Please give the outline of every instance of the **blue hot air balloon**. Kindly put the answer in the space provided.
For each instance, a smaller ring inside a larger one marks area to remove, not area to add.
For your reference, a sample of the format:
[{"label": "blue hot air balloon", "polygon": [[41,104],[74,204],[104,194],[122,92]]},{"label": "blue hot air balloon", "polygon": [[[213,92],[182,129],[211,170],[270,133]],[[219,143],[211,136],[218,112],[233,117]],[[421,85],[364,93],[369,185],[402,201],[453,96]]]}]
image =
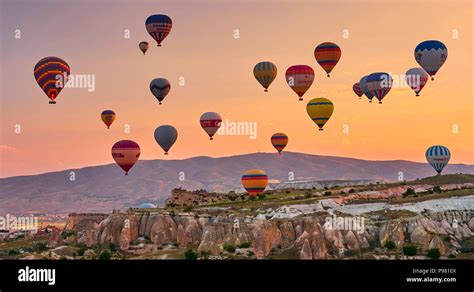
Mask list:
[{"label": "blue hot air balloon", "polygon": [[379,101],[379,103],[382,103],[382,100],[387,94],[391,89],[392,85],[392,78],[390,74],[382,72],[376,72],[378,73],[373,73],[368,76],[366,80],[367,87],[371,94],[376,97]]},{"label": "blue hot air balloon", "polygon": [[435,40],[429,40],[421,43],[415,48],[414,55],[416,60],[421,67],[430,75],[432,80],[434,80],[434,76],[440,68],[445,62],[447,58],[448,53],[447,48],[442,42]]},{"label": "blue hot air balloon", "polygon": [[165,152],[165,155],[167,155],[169,150],[173,145],[177,139],[178,135],[177,131],[173,126],[169,125],[162,125],[155,129],[154,136],[156,141]]},{"label": "blue hot air balloon", "polygon": [[157,14],[159,15],[152,15],[148,17],[145,23],[146,29],[147,31],[153,38],[157,43],[158,46],[161,46],[161,42],[167,37],[170,32],[172,28],[172,21],[169,16],[165,15]]},{"label": "blue hot air balloon", "polygon": [[437,172],[439,174],[441,173],[443,169],[448,163],[451,155],[449,150],[447,147],[439,145],[435,145],[428,148],[425,154],[426,158],[428,162]]},{"label": "blue hot air balloon", "polygon": [[371,103],[374,96],[369,90],[367,86],[367,77],[369,76],[365,76],[360,79],[359,84],[360,88],[365,95],[369,100]]}]

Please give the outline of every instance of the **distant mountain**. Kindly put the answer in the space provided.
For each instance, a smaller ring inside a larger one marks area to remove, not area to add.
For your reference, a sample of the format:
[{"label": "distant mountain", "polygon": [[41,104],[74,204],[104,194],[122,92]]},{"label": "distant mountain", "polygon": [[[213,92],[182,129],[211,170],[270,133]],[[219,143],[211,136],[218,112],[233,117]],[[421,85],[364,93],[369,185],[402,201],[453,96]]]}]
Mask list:
[{"label": "distant mountain", "polygon": [[[334,180],[397,180],[399,172],[403,172],[404,178],[410,180],[434,175],[434,171],[428,164],[400,160],[388,161],[369,161],[350,158],[312,155],[300,153],[285,152],[281,155],[270,153],[258,153],[219,158],[197,157],[180,160],[157,160],[139,161],[130,172],[128,176],[124,176],[122,170],[114,164],[75,169],[29,176],[20,176],[0,179],[0,214],[21,214],[29,212],[46,212],[51,213],[74,212],[107,212],[115,208],[119,209],[138,205],[145,202],[157,203],[161,204],[170,194],[171,189],[180,187],[191,190],[202,189],[221,192],[240,189],[240,179],[243,172],[248,169],[256,168],[265,170],[274,183],[291,181],[293,175],[295,181]],[[446,166],[444,173],[474,173],[474,165],[455,164]],[[71,171],[74,171],[75,181],[70,181]]]}]

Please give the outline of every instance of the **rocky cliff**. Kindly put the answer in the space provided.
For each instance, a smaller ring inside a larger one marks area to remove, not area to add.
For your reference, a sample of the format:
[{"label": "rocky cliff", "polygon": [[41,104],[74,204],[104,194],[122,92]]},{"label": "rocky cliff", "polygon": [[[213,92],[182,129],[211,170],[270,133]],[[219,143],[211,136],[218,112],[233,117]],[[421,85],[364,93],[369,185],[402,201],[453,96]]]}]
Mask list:
[{"label": "rocky cliff", "polygon": [[158,247],[173,244],[182,247],[192,247],[201,252],[208,252],[216,256],[223,251],[223,244],[241,245],[243,243],[250,243],[257,258],[262,259],[277,251],[281,252],[291,249],[297,249],[301,259],[317,259],[336,258],[370,249],[381,247],[388,241],[392,241],[399,249],[405,244],[417,245],[421,251],[436,247],[445,255],[456,252],[456,247],[460,247],[460,240],[473,236],[474,228],[473,211],[467,211],[450,211],[439,213],[420,214],[413,217],[384,220],[367,219],[363,230],[337,230],[326,225],[327,215],[319,215],[300,217],[289,219],[256,219],[252,217],[238,218],[232,215],[224,216],[197,215],[186,213],[175,215],[164,213],[155,213],[139,214],[130,212],[112,214],[98,224],[85,224],[80,228],[76,226],[67,226],[78,232],[78,241],[88,245],[114,243],[122,250],[128,250],[137,239],[145,238]]}]

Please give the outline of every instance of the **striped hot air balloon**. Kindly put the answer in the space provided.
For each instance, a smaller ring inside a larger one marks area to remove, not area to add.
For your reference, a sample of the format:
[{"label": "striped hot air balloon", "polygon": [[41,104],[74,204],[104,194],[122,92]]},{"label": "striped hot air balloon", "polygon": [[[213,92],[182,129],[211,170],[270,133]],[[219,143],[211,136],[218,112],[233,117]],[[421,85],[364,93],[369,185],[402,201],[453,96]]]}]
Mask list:
[{"label": "striped hot air balloon", "polygon": [[282,133],[277,133],[271,136],[271,142],[275,149],[281,154],[282,151],[286,146],[288,142],[288,137],[286,134]]},{"label": "striped hot air balloon", "polygon": [[177,140],[178,134],[177,129],[170,125],[163,125],[156,128],[154,133],[154,137],[156,141],[165,152],[164,154],[167,155],[169,150]]},{"label": "striped hot air balloon", "polygon": [[359,97],[360,100],[360,97],[364,94],[360,87],[359,83],[355,83],[352,88],[353,88],[354,93]]},{"label": "striped hot air balloon", "polygon": [[222,119],[220,115],[218,113],[214,112],[207,112],[203,114],[202,114],[200,118],[200,122],[201,126],[204,130],[209,136],[211,141],[212,139],[213,141],[213,137],[216,132],[217,132],[221,125]]},{"label": "striped hot air balloon", "polygon": [[323,127],[332,115],[334,108],[333,103],[329,99],[323,98],[316,98],[309,101],[306,108],[309,116],[313,121],[319,128],[319,131],[323,131]]},{"label": "striped hot air balloon", "polygon": [[288,68],[285,75],[287,83],[296,94],[300,97],[299,100],[302,101],[303,99],[302,97],[305,93],[311,86],[314,80],[314,73],[313,69],[309,66],[305,65],[295,65]]},{"label": "striped hot air balloon", "polygon": [[415,48],[414,53],[415,59],[420,66],[430,75],[433,81],[437,72],[445,62],[447,58],[448,53],[447,48],[442,42],[435,40],[429,40],[421,43]]},{"label": "striped hot air balloon", "polygon": [[417,97],[419,94],[427,82],[429,77],[428,73],[426,73],[426,71],[421,68],[410,68],[405,74],[405,78],[407,83],[412,89],[415,93]]},{"label": "striped hot air balloon", "polygon": [[107,129],[109,129],[111,124],[114,122],[116,116],[114,111],[110,110],[104,110],[101,114],[101,118],[104,123],[107,127]]},{"label": "striped hot air balloon", "polygon": [[256,169],[251,169],[253,170],[247,170],[243,175],[241,179],[242,184],[250,196],[257,196],[263,193],[268,183],[268,177],[266,173],[264,171]]},{"label": "striped hot air balloon", "polygon": [[254,68],[254,75],[257,80],[263,87],[265,92],[267,92],[270,85],[276,77],[277,75],[277,66],[270,62],[261,62],[257,64],[256,64]]},{"label": "striped hot air balloon", "polygon": [[326,72],[329,78],[331,72],[336,65],[340,59],[341,55],[341,50],[337,44],[329,42],[324,42],[316,47],[314,51],[314,55],[316,60],[319,64]]},{"label": "striped hot air balloon", "polygon": [[447,147],[439,145],[435,145],[428,148],[425,154],[427,160],[430,165],[436,170],[438,174],[442,174],[441,173],[443,169],[448,163],[451,155],[449,150]]},{"label": "striped hot air balloon", "polygon": [[390,74],[382,72],[378,72],[376,73],[370,74],[367,78],[367,87],[370,92],[374,96],[379,100],[379,104],[381,104],[383,99],[391,89],[392,85],[392,78]]},{"label": "striped hot air balloon", "polygon": [[161,46],[162,41],[167,37],[170,32],[172,28],[172,22],[171,18],[166,15],[152,15],[147,18],[145,24],[147,31],[157,43],[158,46]]},{"label": "striped hot air balloon", "polygon": [[34,68],[34,76],[38,84],[50,100],[49,104],[54,104],[57,102],[55,100],[59,94],[66,84],[70,73],[70,67],[65,61],[60,58],[56,57],[45,57],[36,64]]},{"label": "striped hot air balloon", "polygon": [[118,165],[125,171],[125,175],[128,175],[129,170],[134,166],[140,155],[140,149],[139,145],[135,142],[130,140],[122,140],[115,143],[112,148],[112,156]]}]

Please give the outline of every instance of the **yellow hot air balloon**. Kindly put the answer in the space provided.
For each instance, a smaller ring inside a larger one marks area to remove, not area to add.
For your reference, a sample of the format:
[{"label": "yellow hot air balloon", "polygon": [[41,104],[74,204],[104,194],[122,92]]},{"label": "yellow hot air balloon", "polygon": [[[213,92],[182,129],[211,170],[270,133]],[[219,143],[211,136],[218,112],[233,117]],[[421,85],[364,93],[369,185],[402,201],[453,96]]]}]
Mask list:
[{"label": "yellow hot air balloon", "polygon": [[309,116],[313,121],[318,126],[320,131],[322,131],[324,126],[331,116],[333,112],[334,108],[333,103],[329,99],[323,98],[316,98],[309,101],[306,108]]},{"label": "yellow hot air balloon", "polygon": [[254,75],[258,82],[264,87],[264,91],[267,92],[268,88],[275,78],[277,74],[277,68],[273,63],[269,62],[261,62],[257,64],[256,64],[254,68]]},{"label": "yellow hot air balloon", "polygon": [[264,192],[265,189],[268,183],[268,177],[266,173],[264,171],[256,169],[251,169],[253,170],[247,170],[243,175],[241,179],[242,184],[243,186],[249,194],[251,196],[257,196]]}]

